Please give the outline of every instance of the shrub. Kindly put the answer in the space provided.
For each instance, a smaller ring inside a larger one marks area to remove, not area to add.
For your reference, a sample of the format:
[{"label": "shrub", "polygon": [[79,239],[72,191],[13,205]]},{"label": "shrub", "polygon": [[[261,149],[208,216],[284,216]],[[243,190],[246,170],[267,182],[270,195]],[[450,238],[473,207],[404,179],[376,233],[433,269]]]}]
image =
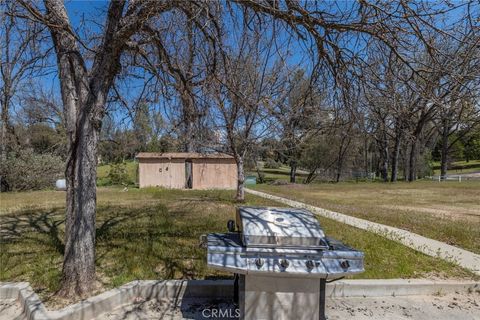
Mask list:
[{"label": "shrub", "polygon": [[112,185],[127,185],[132,181],[130,181],[126,166],[126,163],[122,162],[122,163],[111,164],[110,169],[108,176],[109,180]]},{"label": "shrub", "polygon": [[257,182],[260,184],[262,184],[266,182],[266,176],[264,172],[258,171],[257,173],[258,177]]},{"label": "shrub", "polygon": [[264,168],[271,169],[276,169],[280,168],[281,164],[281,163],[274,161],[276,160],[271,159],[267,159],[264,165]]},{"label": "shrub", "polygon": [[6,160],[1,162],[0,167],[0,173],[2,180],[2,190],[8,191],[38,190],[48,188],[53,188],[56,180],[64,177],[64,171],[65,165],[63,160],[58,156],[50,154],[37,154],[31,149],[25,149],[9,153]]},{"label": "shrub", "polygon": [[434,174],[433,163],[431,154],[432,153],[427,151],[424,155],[419,157],[418,162],[417,172],[419,177],[423,178],[427,176],[431,176]]}]

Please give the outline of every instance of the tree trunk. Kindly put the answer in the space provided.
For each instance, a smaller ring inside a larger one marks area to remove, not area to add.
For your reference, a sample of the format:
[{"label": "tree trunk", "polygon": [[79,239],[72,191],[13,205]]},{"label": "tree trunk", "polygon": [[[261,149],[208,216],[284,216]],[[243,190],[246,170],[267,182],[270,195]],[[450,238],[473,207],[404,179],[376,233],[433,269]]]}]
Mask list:
[{"label": "tree trunk", "polygon": [[291,161],[290,164],[290,183],[296,183],[296,175],[297,165],[296,161]]},{"label": "tree trunk", "polygon": [[[182,101],[184,128],[183,133],[184,147],[184,151],[189,153],[197,151],[195,142],[196,140],[194,126],[193,103],[189,96],[187,92],[183,92],[182,97]],[[187,165],[185,168],[185,173],[187,176],[187,188],[192,189],[192,174],[193,174],[191,165]]]},{"label": "tree trunk", "polygon": [[7,93],[8,89],[7,85],[5,82],[3,90],[5,91],[4,96],[3,98],[2,96],[1,115],[1,152],[1,161],[5,161],[6,160],[7,148],[7,142],[8,138],[7,138],[9,123],[9,105],[10,103],[9,94]]},{"label": "tree trunk", "polygon": [[66,170],[67,192],[67,203],[65,233],[65,245],[62,286],[60,293],[64,297],[82,296],[94,289],[95,283],[95,237],[96,203],[97,149],[99,133],[99,128],[93,125],[88,115],[84,115],[82,125],[77,128],[76,141],[70,141],[69,156]]},{"label": "tree trunk", "polygon": [[[2,99],[1,114],[1,139],[0,162],[4,164],[7,159],[7,130],[9,121],[8,112],[8,103],[6,98]],[[2,175],[2,172],[0,172],[0,192],[8,191],[9,187],[8,187],[7,183]]]},{"label": "tree trunk", "polygon": [[337,159],[336,173],[335,182],[339,182],[341,177],[343,168],[343,164],[351,139],[346,136],[348,135],[342,135],[341,143],[340,144]]},{"label": "tree trunk", "polygon": [[409,164],[408,181],[411,182],[416,180],[417,176],[417,141],[415,137],[411,144],[409,156]]},{"label": "tree trunk", "polygon": [[409,157],[409,168],[408,181],[415,181],[417,178],[417,149],[419,140],[422,132],[425,125],[431,118],[433,112],[435,111],[433,107],[423,111],[413,133],[411,147]]},{"label": "tree trunk", "polygon": [[336,174],[335,181],[336,182],[338,183],[340,180],[343,168],[343,157],[340,153],[339,156],[337,160]]},{"label": "tree trunk", "polygon": [[389,180],[392,182],[396,182],[398,178],[398,168],[400,152],[401,140],[401,136],[399,132],[398,131],[395,137],[394,147],[392,157],[391,179]]},{"label": "tree trunk", "polygon": [[317,173],[316,172],[318,168],[319,167],[315,167],[314,169],[310,171],[307,177],[303,182],[305,184],[309,184],[317,177]]},{"label": "tree trunk", "polygon": [[445,180],[446,178],[448,166],[448,153],[449,145],[448,147],[449,141],[448,142],[449,128],[449,123],[448,119],[445,119],[444,122],[442,130],[442,134],[441,153],[441,169],[440,176],[442,180]]},{"label": "tree trunk", "polygon": [[384,136],[381,141],[380,144],[381,153],[380,151],[381,158],[380,171],[382,178],[383,182],[387,182],[388,180],[388,168],[389,166],[388,161],[389,157],[388,152],[388,147],[386,139],[386,135],[384,132]]},{"label": "tree trunk", "polygon": [[120,50],[111,43],[113,30],[121,15],[124,3],[114,2],[110,3],[105,39],[102,48],[96,56],[90,75],[87,69],[76,40],[72,33],[61,26],[70,25],[67,12],[63,2],[59,0],[44,0],[48,15],[51,19],[50,29],[56,53],[65,122],[68,139],[67,161],[65,175],[67,184],[66,201],[65,246],[61,288],[58,294],[64,297],[71,297],[84,296],[91,292],[95,286],[95,241],[97,148],[102,119],[104,115],[104,106],[109,89],[119,69]]},{"label": "tree trunk", "polygon": [[183,113],[184,131],[183,129],[184,151],[187,152],[196,152],[196,141],[197,139],[195,135],[195,126],[196,116],[194,106],[194,102],[187,88],[184,88],[181,97]]},{"label": "tree trunk", "polygon": [[237,166],[238,175],[237,184],[236,201],[242,202],[245,201],[244,181],[245,181],[244,168],[243,157],[241,156],[236,156],[235,158]]},{"label": "tree trunk", "polygon": [[336,182],[338,183],[340,180],[342,172],[342,165],[340,161],[337,166],[335,181]]},{"label": "tree trunk", "polygon": [[[144,27],[146,22],[156,14],[171,9],[172,5],[163,3],[156,6],[127,3],[135,8],[134,12],[126,12],[127,1],[110,1],[106,15],[103,34],[95,46],[92,63],[87,63],[74,29],[71,25],[64,2],[60,0],[44,0],[46,12],[41,19],[42,13],[35,12],[36,18],[49,28],[56,54],[58,71],[68,143],[66,172],[67,188],[66,197],[65,250],[61,289],[58,293],[66,297],[75,296],[82,296],[91,292],[95,283],[95,236],[97,147],[107,96],[115,78],[121,69],[120,58],[126,48],[126,44],[136,32]],[[34,9],[25,4],[21,4],[30,12]]]},{"label": "tree trunk", "polygon": [[369,136],[365,135],[364,140],[364,171],[365,177],[368,177],[369,172],[368,159],[368,137]]},{"label": "tree trunk", "polygon": [[195,126],[198,121],[198,116],[196,109],[194,90],[194,85],[192,81],[194,62],[196,51],[196,44],[194,40],[194,22],[188,18],[187,24],[188,28],[187,36],[188,48],[188,53],[187,58],[184,64],[185,66],[185,73],[177,76],[178,80],[183,84],[181,85],[182,91],[182,101],[185,124],[185,136],[186,140],[185,146],[186,152],[193,152],[198,151],[198,138]]},{"label": "tree trunk", "polygon": [[[8,75],[3,78],[4,82],[3,95],[1,98],[1,131],[0,162],[4,164],[7,159],[7,153],[12,149],[11,145],[9,149],[9,143],[12,143],[11,134],[11,128],[10,123],[9,110],[11,99],[10,89],[9,72],[9,66],[5,66],[6,71],[3,71]],[[9,191],[10,188],[7,182],[2,175],[2,172],[0,172],[0,192]]]},{"label": "tree trunk", "polygon": [[[384,182],[388,182],[388,160],[384,158],[385,156],[386,155],[382,156],[381,166],[380,171],[383,183]],[[381,153],[385,153],[384,151]]]},{"label": "tree trunk", "polygon": [[260,169],[257,161],[255,159],[255,165],[258,178],[258,183],[260,183],[260,184],[265,182],[265,177],[263,173],[262,173]]},{"label": "tree trunk", "polygon": [[194,131],[194,126],[193,122],[189,122],[186,124],[186,128],[185,139],[186,137],[185,146],[185,152],[191,153],[196,151],[196,139]]}]

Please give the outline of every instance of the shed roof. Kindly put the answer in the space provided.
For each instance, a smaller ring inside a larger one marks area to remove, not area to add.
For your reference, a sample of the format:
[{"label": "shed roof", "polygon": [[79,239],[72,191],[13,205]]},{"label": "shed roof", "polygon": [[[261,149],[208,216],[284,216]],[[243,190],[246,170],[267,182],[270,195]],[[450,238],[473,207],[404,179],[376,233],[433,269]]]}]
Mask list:
[{"label": "shed roof", "polygon": [[137,154],[136,158],[139,159],[233,159],[233,156],[228,155],[223,153],[197,153],[193,152],[189,153],[153,153],[144,152]]}]

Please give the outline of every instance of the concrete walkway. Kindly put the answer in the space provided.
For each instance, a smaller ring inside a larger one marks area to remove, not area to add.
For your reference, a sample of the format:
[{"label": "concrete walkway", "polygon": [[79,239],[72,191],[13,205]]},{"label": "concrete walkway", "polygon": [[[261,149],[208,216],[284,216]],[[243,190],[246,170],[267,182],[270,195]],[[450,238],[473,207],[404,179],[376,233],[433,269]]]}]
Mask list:
[{"label": "concrete walkway", "polygon": [[400,243],[406,246],[430,256],[437,257],[450,261],[470,270],[480,276],[480,255],[474,253],[439,241],[424,237],[420,235],[401,229],[377,223],[324,209],[296,201],[254,190],[249,189],[245,189],[246,192],[251,194],[282,203],[295,208],[304,208],[324,217],[334,220],[365,230],[378,234],[389,239]]}]

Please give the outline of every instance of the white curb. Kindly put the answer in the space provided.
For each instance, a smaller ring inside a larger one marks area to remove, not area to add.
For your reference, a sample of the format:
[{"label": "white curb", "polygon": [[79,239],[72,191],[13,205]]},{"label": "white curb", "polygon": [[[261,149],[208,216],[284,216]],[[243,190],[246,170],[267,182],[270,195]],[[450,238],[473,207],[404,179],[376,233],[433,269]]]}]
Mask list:
[{"label": "white curb", "polygon": [[261,197],[283,203],[291,207],[302,208],[306,209],[324,217],[341,222],[354,227],[372,232],[399,243],[430,256],[441,258],[454,263],[473,272],[480,276],[480,255],[474,253],[460,248],[401,229],[381,224],[339,213],[281,197],[258,191],[245,188],[245,192]]},{"label": "white curb", "polygon": [[17,283],[0,283],[0,298],[5,299],[17,299],[23,309],[23,313],[27,319],[44,320],[50,319],[47,311],[43,303],[39,298],[37,294],[32,289],[28,282],[21,282]]},{"label": "white curb", "polygon": [[396,296],[429,295],[468,292],[476,292],[480,293],[480,283],[473,281],[439,280],[441,281],[422,279],[360,279],[356,280],[341,280],[327,284],[327,290],[326,295],[331,298],[360,297],[377,297]]}]

